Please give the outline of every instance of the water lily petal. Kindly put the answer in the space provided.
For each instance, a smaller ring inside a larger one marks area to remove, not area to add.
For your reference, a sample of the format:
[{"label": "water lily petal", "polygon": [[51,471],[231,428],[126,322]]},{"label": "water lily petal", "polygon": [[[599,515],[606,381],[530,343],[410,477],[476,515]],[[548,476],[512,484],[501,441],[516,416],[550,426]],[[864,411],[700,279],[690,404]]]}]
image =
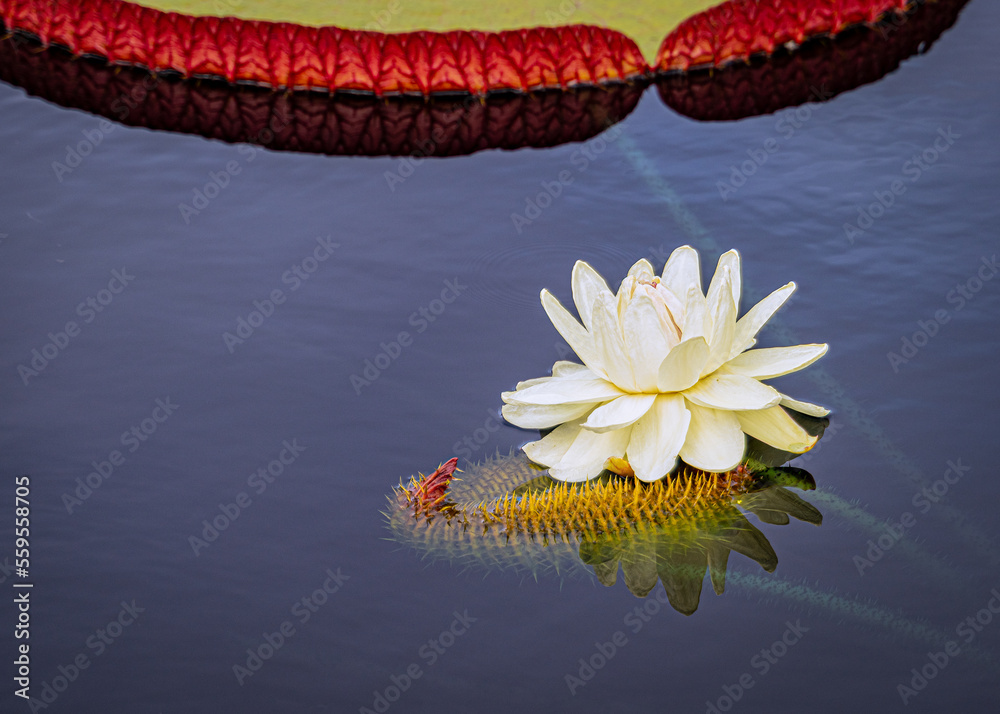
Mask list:
[{"label": "water lily petal", "polygon": [[538,464],[546,467],[559,462],[572,445],[576,438],[582,430],[579,420],[560,425],[540,440],[525,444],[522,448],[523,452],[533,461]]},{"label": "water lily petal", "polygon": [[818,437],[810,435],[778,405],[764,410],[734,412],[741,428],[747,434],[778,449],[795,453],[802,453],[810,449],[816,442]]},{"label": "water lily petal", "polygon": [[707,300],[711,329],[708,339],[710,349],[708,359],[702,370],[702,376],[711,374],[729,359],[736,328],[736,306],[732,299],[732,281],[731,272],[725,268],[720,279],[714,282]]},{"label": "water lily petal", "polygon": [[697,251],[690,246],[685,245],[675,249],[667,261],[662,274],[662,280],[676,295],[681,296],[687,295],[689,288],[695,287],[701,294],[702,290],[700,260]]},{"label": "water lily petal", "polygon": [[667,355],[659,367],[657,379],[657,387],[659,392],[679,392],[687,389],[695,384],[698,380],[709,353],[708,345],[704,337],[699,336],[681,343],[674,347]]},{"label": "water lily petal", "polygon": [[514,388],[518,390],[539,384],[543,384],[551,379],[551,377],[541,377],[521,381],[516,384]]},{"label": "water lily petal", "polygon": [[[540,441],[525,445],[524,450],[527,456],[535,462],[549,467],[549,475],[555,479],[565,481],[582,481],[597,476],[603,469],[604,464],[609,457],[620,457],[624,455],[631,429],[627,428],[602,433],[598,433],[580,428],[579,421],[559,427]],[[565,431],[549,444],[544,443],[561,430]]]},{"label": "water lily petal", "polygon": [[548,405],[594,403],[607,401],[622,396],[624,392],[608,381],[601,379],[586,380],[578,379],[550,378],[547,382],[531,386],[526,389],[503,393],[504,401],[508,403],[543,406]]},{"label": "water lily petal", "polygon": [[668,304],[668,300],[672,302],[672,309],[679,311],[679,314],[683,315],[683,305],[670,290],[664,287],[661,282],[655,286],[648,284],[642,284],[637,287],[634,298],[644,297],[651,301],[659,321],[658,332],[662,334],[669,348],[679,343],[681,338],[680,321],[675,319]]},{"label": "water lily petal", "polygon": [[662,282],[655,287],[654,293],[660,300],[668,313],[670,319],[669,323],[670,331],[673,332],[676,338],[675,343],[680,341],[685,319],[685,306],[683,300]]},{"label": "water lily petal", "polygon": [[635,278],[631,276],[626,276],[623,280],[615,297],[616,303],[615,307],[616,313],[620,321],[624,313],[626,306],[632,298],[636,288],[641,286]]},{"label": "water lily petal", "polygon": [[592,330],[592,313],[594,304],[600,294],[612,294],[603,277],[587,263],[583,261],[576,261],[572,273],[572,293],[577,310],[587,330]]},{"label": "water lily petal", "polygon": [[609,380],[622,389],[629,391],[637,391],[636,384],[629,358],[626,352],[618,316],[615,298],[609,295],[600,295],[595,302],[592,319],[593,327],[594,344],[601,364],[608,374]]},{"label": "water lily petal", "polygon": [[712,295],[712,287],[725,273],[728,270],[730,278],[730,284],[729,291],[731,295],[735,306],[738,312],[739,305],[741,297],[742,283],[741,274],[741,261],[739,253],[734,249],[722,255],[719,259],[715,273],[710,284],[709,295]]},{"label": "water lily petal", "polygon": [[586,366],[576,363],[562,360],[557,362],[553,365],[552,372],[552,376],[567,379],[595,379],[600,377]]},{"label": "water lily petal", "polygon": [[700,336],[708,338],[707,300],[698,287],[692,286],[685,295],[685,310],[684,323],[682,329],[682,339],[685,340]]},{"label": "water lily petal", "polygon": [[796,284],[791,282],[773,292],[754,306],[737,322],[730,356],[734,357],[753,345],[757,334],[763,326],[784,303],[796,289]]},{"label": "water lily petal", "polygon": [[599,376],[604,378],[608,376],[599,357],[591,335],[562,305],[548,290],[541,290],[541,302],[547,315],[562,337],[585,364]]},{"label": "water lily petal", "polygon": [[654,276],[654,272],[653,267],[647,259],[641,259],[634,264],[629,270],[628,275],[642,281],[648,282],[651,281]]},{"label": "water lily petal", "polygon": [[706,296],[708,313],[711,316],[718,312],[721,301],[727,301],[731,302],[732,294],[732,282],[729,267],[722,266],[716,273],[710,284],[709,290]]},{"label": "water lily petal", "polygon": [[659,367],[670,350],[671,344],[668,340],[662,319],[652,299],[645,295],[639,294],[629,302],[625,310],[622,321],[622,327],[625,349],[630,360],[638,389],[644,392],[657,392],[657,379]]},{"label": "water lily petal", "polygon": [[802,345],[750,350],[737,355],[724,366],[727,371],[759,379],[767,379],[791,373],[805,368],[827,353],[828,344],[808,344]]},{"label": "water lily petal", "polygon": [[587,429],[600,433],[629,426],[639,420],[649,411],[657,397],[657,394],[628,394],[615,399],[596,408],[589,416],[582,426]]},{"label": "water lily petal", "polygon": [[711,472],[723,472],[735,468],[741,461],[745,452],[746,438],[735,412],[704,408],[687,401],[686,405],[691,414],[691,419],[685,441],[679,456],[687,463],[696,468]]},{"label": "water lily petal", "polygon": [[652,407],[633,427],[627,451],[627,457],[637,477],[644,481],[654,481],[662,478],[675,467],[678,455],[685,441],[691,418],[690,412],[686,409],[683,397],[678,394],[657,395]]},{"label": "water lily petal", "polygon": [[[545,429],[557,426],[584,416],[594,408],[594,403],[547,405],[543,406],[508,403],[502,407],[502,415],[507,422],[519,427],[529,429]],[[511,393],[504,393],[504,398]]]},{"label": "water lily petal", "polygon": [[760,410],[778,405],[782,396],[773,388],[750,377],[734,374],[715,373],[702,379],[690,388],[684,391],[684,396],[690,401],[700,406],[714,409],[735,411],[740,410]]},{"label": "water lily petal", "polygon": [[786,395],[782,394],[782,400],[780,404],[791,409],[809,416],[818,417],[823,417],[829,414],[830,410],[824,407],[810,403],[797,400],[791,398]]}]

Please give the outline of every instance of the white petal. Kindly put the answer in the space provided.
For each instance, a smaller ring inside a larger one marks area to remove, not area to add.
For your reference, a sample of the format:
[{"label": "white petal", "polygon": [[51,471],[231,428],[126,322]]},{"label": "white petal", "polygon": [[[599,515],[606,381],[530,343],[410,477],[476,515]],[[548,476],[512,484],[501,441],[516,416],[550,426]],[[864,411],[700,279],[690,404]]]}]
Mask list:
[{"label": "white petal", "polygon": [[720,280],[713,282],[713,290],[707,299],[711,330],[708,339],[710,349],[707,361],[702,371],[702,376],[711,374],[729,359],[735,332],[736,320],[736,306],[732,300],[730,271],[725,269]]},{"label": "white petal", "polygon": [[[570,425],[564,425],[547,436],[542,442],[556,434],[561,429],[568,427],[563,435],[548,448],[536,449],[531,443],[524,447],[525,452],[533,461],[549,467],[549,475],[554,479],[566,481],[580,481],[595,477],[603,470],[604,464],[610,457],[623,457],[631,431],[629,427],[603,433],[597,433],[576,427],[575,432]],[[541,461],[534,455],[542,455],[548,458],[558,454],[558,459]],[[568,446],[564,445],[572,434],[572,439]]]},{"label": "white petal", "polygon": [[637,294],[626,307],[622,322],[625,350],[630,360],[638,389],[643,392],[657,392],[657,379],[659,367],[670,350],[670,344],[664,331],[665,327],[652,299],[643,294]]},{"label": "white petal", "polygon": [[684,443],[691,418],[690,412],[684,407],[684,399],[678,394],[657,395],[653,406],[633,427],[627,451],[627,457],[637,477],[644,481],[653,481],[662,478],[675,467],[679,452]]},{"label": "white petal", "polygon": [[745,433],[781,450],[796,453],[802,453],[810,449],[817,442],[817,437],[810,435],[800,426],[778,405],[765,410],[736,412],[735,413],[742,429]]},{"label": "white petal", "polygon": [[603,432],[628,426],[636,422],[648,412],[656,399],[657,394],[629,394],[602,405],[595,409],[583,424],[583,428],[598,432]]},{"label": "white petal", "polygon": [[806,402],[795,400],[782,393],[782,400],[780,404],[791,409],[809,416],[818,417],[823,417],[829,414],[830,410],[821,406]]},{"label": "white petal", "polygon": [[[681,333],[680,326],[682,319],[675,320],[671,309],[678,310],[680,315],[683,315],[683,304],[660,282],[657,286],[643,284],[638,287],[634,297],[644,296],[651,301],[660,322],[659,330],[663,335],[667,343],[671,347],[680,342]],[[672,302],[672,308],[668,306],[668,300]]]},{"label": "white petal", "polygon": [[600,379],[587,380],[578,379],[550,378],[547,382],[531,386],[526,389],[503,393],[502,398],[508,403],[543,406],[549,405],[594,403],[607,401],[621,396],[623,392],[606,380]]},{"label": "white petal", "polygon": [[658,371],[657,384],[658,392],[680,392],[692,386],[698,381],[709,353],[708,345],[703,337],[695,337],[679,344],[671,350],[661,364]]},{"label": "white petal", "polygon": [[664,268],[662,275],[663,282],[678,296],[685,296],[691,286],[695,287],[698,291],[702,292],[700,261],[697,251],[689,246],[682,246],[673,251]]},{"label": "white petal", "polygon": [[734,357],[753,345],[757,334],[763,326],[784,303],[797,287],[793,281],[773,292],[748,311],[736,324],[735,333],[730,356]]},{"label": "white petal", "polygon": [[827,353],[828,344],[809,344],[803,345],[749,350],[737,355],[724,366],[727,371],[759,379],[766,379],[791,373],[805,368]]},{"label": "white petal", "polygon": [[579,420],[559,426],[540,440],[526,444],[522,448],[527,457],[538,464],[546,467],[559,462],[572,445],[577,436],[582,430]]},{"label": "white petal", "polygon": [[583,261],[576,261],[572,273],[572,291],[577,310],[586,328],[591,331],[592,326],[591,317],[594,304],[600,295],[605,293],[612,294],[605,281],[589,264]]},{"label": "white petal", "polygon": [[566,361],[558,361],[553,365],[552,372],[552,376],[567,379],[595,379],[599,377],[586,366],[577,363]]},{"label": "white petal", "polygon": [[716,373],[702,379],[692,387],[683,392],[685,398],[697,405],[713,409],[728,410],[751,410],[764,409],[778,405],[782,396],[773,388],[750,377],[733,374]]},{"label": "white petal", "polygon": [[671,324],[676,335],[676,341],[679,342],[681,338],[681,329],[683,328],[685,315],[685,307],[681,297],[676,294],[662,282],[655,287],[655,294],[662,302],[669,314]]},{"label": "white petal", "polygon": [[616,298],[615,310],[620,322],[620,320],[625,311],[625,307],[632,298],[637,289],[642,287],[633,276],[626,276],[623,280],[619,288]]},{"label": "white petal", "polygon": [[634,264],[629,270],[628,275],[645,282],[650,282],[654,276],[653,268],[649,261],[645,259],[641,259]]},{"label": "white petal", "polygon": [[611,382],[626,391],[637,391],[629,356],[626,352],[618,317],[616,302],[613,297],[602,295],[595,301],[592,332],[596,351],[601,364],[606,371]]},{"label": "white petal", "polygon": [[704,471],[719,472],[731,470],[739,464],[745,452],[746,438],[741,428],[735,412],[703,408],[688,402],[687,407],[691,413],[691,419],[684,445],[680,452],[680,457],[689,464]]},{"label": "white petal", "polygon": [[705,297],[697,287],[692,286],[686,294],[685,299],[685,310],[684,323],[682,327],[682,339],[686,340],[699,336],[708,337],[707,302]]},{"label": "white petal", "polygon": [[519,390],[522,389],[539,384],[543,384],[552,379],[551,377],[541,377],[521,381],[516,384],[515,389]]},{"label": "white petal", "polygon": [[558,332],[585,364],[599,376],[606,379],[607,375],[600,360],[591,335],[562,305],[548,290],[541,290],[541,302],[546,313]]},{"label": "white petal", "polygon": [[707,297],[709,313],[711,314],[718,311],[718,305],[722,300],[732,302],[732,279],[730,267],[724,265],[720,265],[711,282],[706,297]]},{"label": "white petal", "polygon": [[507,403],[502,408],[502,415],[507,422],[519,427],[529,429],[544,429],[557,426],[579,418],[585,415],[594,408],[594,403],[546,405],[542,406]]},{"label": "white petal", "polygon": [[[741,297],[742,284],[741,277],[741,262],[739,253],[734,249],[722,255],[719,260],[710,285],[715,283],[728,269],[731,281],[730,290],[735,306],[738,310]],[[713,291],[709,288],[709,295]]]},{"label": "white petal", "polygon": [[603,462],[597,465],[591,463],[554,467],[550,467],[548,472],[550,477],[556,480],[566,482],[581,482],[594,478],[602,472],[603,468]]}]

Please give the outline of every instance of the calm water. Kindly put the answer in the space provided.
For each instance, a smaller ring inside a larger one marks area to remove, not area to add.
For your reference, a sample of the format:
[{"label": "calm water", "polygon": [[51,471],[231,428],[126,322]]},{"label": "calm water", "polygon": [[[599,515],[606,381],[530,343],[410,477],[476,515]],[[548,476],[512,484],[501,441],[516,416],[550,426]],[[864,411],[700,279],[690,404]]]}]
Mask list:
[{"label": "calm water", "polygon": [[[997,166],[1000,60],[992,49],[1000,9],[979,0],[928,50],[881,80],[828,101],[735,122],[696,122],[666,107],[652,87],[631,114],[588,148],[594,156],[581,171],[580,143],[425,160],[398,184],[385,179],[406,160],[280,152],[116,124],[0,86],[0,292],[4,305],[0,338],[3,504],[13,508],[15,474],[31,479],[31,684],[34,697],[54,683],[63,690],[45,712],[358,712],[363,707],[396,712],[693,712],[994,711],[1000,664],[1000,585],[995,468],[999,287],[992,264],[1000,250]],[[615,285],[639,257],[659,262],[685,242],[700,248],[706,270],[731,246],[743,255],[745,286],[758,296],[794,279],[800,288],[764,339],[767,344],[830,342],[830,353],[816,367],[778,382],[790,394],[834,407],[823,446],[804,461],[820,487],[806,498],[824,511],[824,526],[759,524],[781,560],[773,576],[733,554],[726,594],[705,593],[691,617],[590,578],[539,577],[432,563],[389,538],[382,511],[391,486],[456,454],[477,459],[516,448],[534,435],[505,425],[478,443],[514,382],[547,373],[563,344],[536,301],[543,286],[568,301],[571,264],[586,258]],[[563,172],[573,181],[520,233],[511,218]],[[843,227],[896,183],[906,190],[852,242]],[[865,567],[869,541],[903,520],[906,536]],[[52,166],[95,130],[101,143],[68,174]],[[580,687],[566,680],[617,636],[614,655]],[[194,215],[178,208],[224,170],[229,182]],[[268,640],[281,646],[249,677],[234,671]],[[4,518],[4,588],[14,581],[10,516]],[[203,522],[235,509],[240,515],[210,543]],[[13,607],[4,605],[4,661],[15,658]],[[935,677],[912,696],[897,690],[928,664]],[[732,171],[765,148],[767,158],[737,187]],[[95,463],[110,474],[90,493],[78,487]],[[2,710],[20,711],[7,663]],[[237,333],[256,305],[269,316]],[[33,349],[51,358],[32,367]]]}]

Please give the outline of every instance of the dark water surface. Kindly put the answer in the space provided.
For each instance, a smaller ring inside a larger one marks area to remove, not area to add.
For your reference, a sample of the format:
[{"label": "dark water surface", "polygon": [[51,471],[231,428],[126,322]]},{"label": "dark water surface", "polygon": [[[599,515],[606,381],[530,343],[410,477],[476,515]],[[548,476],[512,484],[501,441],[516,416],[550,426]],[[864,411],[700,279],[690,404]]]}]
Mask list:
[{"label": "dark water surface", "polygon": [[[584,169],[579,144],[424,160],[401,182],[386,181],[407,160],[284,153],[114,124],[0,86],[0,349],[3,503],[13,509],[15,474],[31,480],[31,684],[34,697],[53,684],[63,690],[44,712],[358,712],[388,694],[390,712],[693,712],[996,711],[1000,649],[996,453],[1000,295],[997,191],[1000,59],[993,50],[1000,9],[979,0],[926,52],[879,81],[823,102],[736,122],[698,123],[666,108],[651,88],[631,115],[595,142]],[[824,526],[759,524],[781,559],[772,575],[734,554],[725,595],[704,591],[698,611],[688,618],[657,602],[587,578],[531,577],[430,563],[388,538],[382,511],[391,486],[456,454],[476,459],[515,448],[534,436],[507,425],[491,433],[502,390],[548,371],[563,346],[536,299],[543,286],[568,301],[572,262],[585,258],[615,285],[641,256],[659,263],[685,242],[701,249],[706,271],[731,246],[742,252],[746,290],[760,296],[793,279],[800,289],[764,335],[766,345],[828,341],[831,351],[818,365],[777,383],[792,395],[834,408],[822,447],[803,460],[820,487],[804,497],[824,511]],[[4,712],[29,708],[13,695],[14,608],[3,606]],[[510,217],[565,171],[573,181],[520,233]],[[896,182],[906,190],[852,242],[843,228]],[[223,338],[277,289],[284,299],[240,344]],[[178,208],[221,172],[231,174],[225,187],[195,215]],[[906,536],[865,567],[870,542],[903,520]],[[52,167],[95,131],[101,143],[68,174]],[[233,672],[269,639],[281,646],[249,677]],[[12,518],[3,524],[4,588],[14,582]],[[205,522],[235,508],[239,518],[201,547]],[[94,464],[112,472],[93,492],[73,495]],[[767,146],[766,160],[736,187],[732,171]],[[396,358],[368,385],[363,370],[385,350]],[[934,677],[911,696],[899,691],[927,664]],[[581,686],[566,682],[590,659],[603,665]],[[54,356],[31,376],[33,349]]]}]

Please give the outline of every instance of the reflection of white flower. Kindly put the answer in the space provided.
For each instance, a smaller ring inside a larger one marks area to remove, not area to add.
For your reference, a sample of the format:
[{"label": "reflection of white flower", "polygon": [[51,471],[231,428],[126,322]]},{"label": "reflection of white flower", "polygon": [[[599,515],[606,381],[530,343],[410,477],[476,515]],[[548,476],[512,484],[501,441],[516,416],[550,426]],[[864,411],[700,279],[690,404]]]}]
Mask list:
[{"label": "reflection of white flower", "polygon": [[731,470],[743,459],[747,434],[785,451],[802,453],[816,442],[779,405],[819,417],[829,411],[812,404],[795,401],[759,381],[803,369],[828,351],[825,343],[751,350],[758,332],[795,289],[794,282],[777,289],[737,321],[741,289],[740,255],[734,250],[722,255],[706,296],[702,291],[699,257],[688,245],[674,251],[659,278],[648,261],[642,259],[632,267],[615,296],[592,267],[579,260],[573,269],[572,290],[582,325],[545,289],[541,294],[542,305],[558,331],[584,363],[556,362],[550,376],[518,383],[515,391],[503,393],[503,415],[511,424],[530,429],[556,428],[542,439],[523,446],[526,455],[559,480],[580,481],[599,475],[609,457],[626,458],[640,480],[659,480],[675,467],[678,457],[696,468],[714,472]]}]

